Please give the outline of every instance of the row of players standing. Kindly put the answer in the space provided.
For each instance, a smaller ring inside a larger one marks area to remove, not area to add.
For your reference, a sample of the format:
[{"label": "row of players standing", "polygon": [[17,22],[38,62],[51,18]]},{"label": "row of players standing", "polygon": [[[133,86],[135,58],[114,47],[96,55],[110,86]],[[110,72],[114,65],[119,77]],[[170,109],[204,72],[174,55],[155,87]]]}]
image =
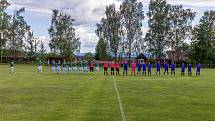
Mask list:
[{"label": "row of players standing", "polygon": [[[61,72],[65,74],[66,74],[67,70],[67,66],[68,67],[68,71],[69,71],[71,75],[74,71],[83,72],[86,74],[89,72],[87,71],[94,72],[94,65],[93,63],[89,64],[89,63],[85,61],[81,62],[82,61],[76,62],[67,62],[65,59],[61,65],[61,61],[56,62],[53,60],[51,64],[52,66],[52,71],[55,73],[61,73]],[[99,65],[96,63],[95,65],[96,71],[99,71]]]},{"label": "row of players standing", "polygon": [[[87,62],[81,62],[77,63],[67,62],[64,60],[62,66],[62,70],[61,67],[61,63],[59,60],[57,64],[53,59],[52,64],[52,71],[55,73],[59,73],[63,72],[65,74],[67,71],[67,64],[69,67],[69,71],[72,75],[73,71],[77,71],[81,72],[82,71],[87,74],[88,72],[88,67],[90,68],[90,72],[94,72],[94,64],[97,72],[99,71],[99,64],[97,63],[90,63],[89,66]],[[142,72],[142,75],[146,75],[146,72],[148,66],[148,75],[151,75],[152,73],[152,64],[149,62],[147,65],[145,62],[136,64],[134,61],[133,61],[131,65],[132,67],[131,75],[141,74]],[[171,75],[174,75],[175,77],[176,71],[176,65],[177,64],[173,63],[169,66],[170,65],[166,62],[164,65],[164,75],[169,74],[169,68],[171,68]],[[114,75],[114,71],[116,68],[116,75],[119,75],[120,67],[120,65],[117,61],[115,64],[114,60],[110,65],[111,71],[111,75]],[[123,75],[127,75],[128,71],[128,64],[126,60],[123,65],[124,70],[123,71]],[[161,69],[161,65],[159,61],[156,64],[156,75],[160,75]],[[201,66],[201,64],[200,63],[196,65],[196,76],[200,76]],[[108,63],[104,63],[104,75],[107,75],[108,73],[108,69],[109,65]],[[183,62],[181,69],[181,76],[184,76],[185,74],[186,66]],[[188,76],[192,76],[192,64],[189,64],[188,67]],[[41,60],[39,60],[38,65],[38,72],[42,72],[42,64],[43,64]],[[10,72],[13,73],[14,71],[14,61],[11,61],[10,64]],[[137,74],[136,71],[136,66],[137,68]]]},{"label": "row of players standing", "polygon": [[[77,71],[81,72],[82,71],[87,74],[89,72],[87,71],[94,72],[94,65],[96,69],[96,71],[99,71],[99,64],[93,62],[89,64],[90,63],[84,62],[66,62],[65,59],[61,65],[61,62],[59,61],[56,63],[53,59],[52,64],[52,71],[58,73],[66,73],[67,71],[67,66],[70,68],[68,69],[71,74],[74,72],[72,71]],[[147,64],[144,62],[140,63],[136,63],[133,61],[131,65],[131,70],[132,68],[131,75],[141,75],[139,74],[146,75],[147,72],[149,74],[147,75],[152,75],[152,65],[149,61]],[[111,70],[111,75],[117,74],[115,75],[120,75],[120,64],[121,63],[112,61],[112,63],[108,64],[109,63],[104,63],[103,68],[104,66],[104,75],[108,75],[108,68],[112,69]],[[169,75],[169,67],[171,70],[171,75],[174,75],[175,77],[176,71],[176,65],[177,64],[173,63],[169,65],[166,61],[163,66],[164,68],[164,75]],[[126,60],[123,64],[123,75],[127,75],[128,73],[129,65]],[[162,64],[159,61],[155,64],[156,68],[156,75],[160,75],[161,71]],[[200,63],[196,65],[196,76],[200,76],[201,65]],[[183,63],[181,67],[181,76],[185,76],[186,67],[187,66]],[[188,67],[188,76],[191,76],[192,74],[192,64],[189,64]],[[39,67],[40,69],[40,65],[39,63]],[[62,68],[61,70],[61,66],[62,64]],[[116,70],[116,74],[115,72]]]},{"label": "row of players standing", "polygon": [[[152,74],[152,65],[149,61],[147,65],[145,62],[139,63],[138,64],[133,61],[131,65],[131,75],[139,75],[141,74],[145,76],[148,71],[148,75],[151,76]],[[116,69],[116,75],[119,75],[119,71],[120,67],[119,63],[112,62],[109,66],[106,62],[104,65],[104,75],[107,75],[108,73],[108,67],[112,68],[111,69],[111,75],[114,75],[114,69]],[[171,70],[171,75],[174,75],[175,77],[176,71],[176,65],[177,64],[173,63],[169,65],[166,61],[163,66],[164,68],[164,75],[169,75],[169,67]],[[123,64],[123,75],[127,75],[128,73],[129,65],[126,60]],[[160,75],[161,73],[161,64],[159,61],[155,64],[156,68],[156,75]],[[196,65],[196,76],[200,76],[201,66],[201,64],[200,63]],[[187,66],[183,63],[181,67],[181,76],[185,76],[185,72],[187,67],[185,67]],[[189,64],[188,67],[188,76],[192,76],[192,64]],[[137,73],[136,71],[137,69]]]},{"label": "row of players standing", "polygon": [[[52,66],[52,71],[55,73],[62,73],[66,74],[67,72],[67,67],[69,67],[68,69],[71,74],[74,72],[72,71],[77,71],[81,72],[82,71],[86,73],[87,75],[88,71],[88,63],[86,62],[77,62],[79,63],[66,62],[66,60],[62,61],[64,62],[62,64],[61,61],[58,61],[57,63],[53,60],[51,64]],[[38,73],[42,73],[43,69],[43,62],[40,60],[37,62],[38,68],[37,67]],[[11,60],[9,64],[10,68],[10,73],[14,73],[14,67],[15,65],[13,59],[12,62]],[[90,64],[90,72],[93,72],[94,70],[94,64]],[[96,71],[99,71],[99,67],[98,64],[95,64],[96,68]]]}]

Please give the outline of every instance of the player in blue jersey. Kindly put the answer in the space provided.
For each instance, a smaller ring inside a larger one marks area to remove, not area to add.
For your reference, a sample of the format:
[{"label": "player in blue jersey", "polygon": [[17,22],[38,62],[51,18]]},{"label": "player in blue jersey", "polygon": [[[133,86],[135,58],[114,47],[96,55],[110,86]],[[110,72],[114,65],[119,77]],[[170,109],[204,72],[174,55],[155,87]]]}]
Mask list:
[{"label": "player in blue jersey", "polygon": [[73,69],[72,65],[73,65],[71,61],[68,63],[70,75],[71,74],[73,73]]},{"label": "player in blue jersey", "polygon": [[151,71],[152,67],[152,66],[150,62],[148,64],[148,75],[150,75],[151,77],[152,71],[151,73],[152,69]]},{"label": "player in blue jersey", "polygon": [[175,72],[176,65],[173,61],[172,63],[171,66],[171,75],[173,75],[173,73],[175,77]]},{"label": "player in blue jersey", "polygon": [[126,60],[123,65],[124,68],[123,73],[123,77],[126,73],[127,76],[128,68],[128,64]]},{"label": "player in blue jersey", "polygon": [[201,66],[200,62],[198,65],[197,63],[196,70],[196,76],[200,76]]},{"label": "player in blue jersey", "polygon": [[55,73],[56,69],[55,59],[54,61],[53,59],[51,65],[52,63],[52,72]]},{"label": "player in blue jersey", "polygon": [[181,76],[185,76],[185,72],[186,66],[183,62],[182,64],[181,71]]},{"label": "player in blue jersey", "polygon": [[189,64],[188,67],[188,76],[192,76],[192,64]]},{"label": "player in blue jersey", "polygon": [[139,62],[137,65],[137,76],[139,74],[140,76],[141,73],[142,63]]},{"label": "player in blue jersey", "polygon": [[143,72],[142,73],[145,77],[146,75],[146,69],[147,67],[145,62],[143,62],[142,66],[143,70],[142,68]]},{"label": "player in blue jersey", "polygon": [[169,74],[169,70],[168,72],[169,66],[170,65],[166,62],[164,65],[164,75],[166,75],[166,72],[168,76]]},{"label": "player in blue jersey", "polygon": [[157,68],[156,73],[157,76],[159,74],[160,76],[160,71],[161,65],[159,60],[156,64],[156,70]]},{"label": "player in blue jersey", "polygon": [[61,71],[61,64],[60,59],[57,64],[57,73],[58,75]]},{"label": "player in blue jersey", "polygon": [[63,62],[63,71],[62,69],[64,75],[65,73],[66,75],[67,67],[67,63],[65,59]]}]

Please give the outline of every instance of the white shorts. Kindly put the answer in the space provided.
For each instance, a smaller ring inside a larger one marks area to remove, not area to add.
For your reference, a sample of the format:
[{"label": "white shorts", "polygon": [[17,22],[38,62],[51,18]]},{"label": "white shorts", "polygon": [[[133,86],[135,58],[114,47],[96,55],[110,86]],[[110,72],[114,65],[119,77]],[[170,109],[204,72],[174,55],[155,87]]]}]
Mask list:
[{"label": "white shorts", "polygon": [[63,71],[65,72],[66,71],[66,67],[63,67]]},{"label": "white shorts", "polygon": [[56,68],[53,66],[52,69],[54,72]]},{"label": "white shorts", "polygon": [[88,67],[84,67],[84,70],[85,72],[88,71]]},{"label": "white shorts", "polygon": [[69,67],[69,71],[72,72],[73,70],[73,68],[71,67]]},{"label": "white shorts", "polygon": [[42,66],[38,66],[38,70],[41,71],[42,71]]},{"label": "white shorts", "polygon": [[14,67],[9,67],[12,69],[14,69]]},{"label": "white shorts", "polygon": [[99,71],[99,67],[96,67],[96,71]]},{"label": "white shorts", "polygon": [[83,71],[85,69],[83,67],[79,67],[79,71]]},{"label": "white shorts", "polygon": [[59,65],[57,68],[58,71],[61,71],[61,67]]}]

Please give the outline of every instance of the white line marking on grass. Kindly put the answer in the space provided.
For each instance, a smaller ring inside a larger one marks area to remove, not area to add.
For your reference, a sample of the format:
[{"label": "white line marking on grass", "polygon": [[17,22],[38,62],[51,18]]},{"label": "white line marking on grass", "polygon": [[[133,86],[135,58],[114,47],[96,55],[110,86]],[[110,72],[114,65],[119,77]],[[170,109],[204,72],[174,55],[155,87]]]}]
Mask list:
[{"label": "white line marking on grass", "polygon": [[126,121],[126,118],[125,113],[123,108],[121,99],[119,93],[118,88],[114,77],[113,75],[113,80],[115,88],[117,95],[119,106],[121,112],[122,120],[122,121]]},{"label": "white line marking on grass", "polygon": [[[186,80],[197,80],[200,78],[180,78],[182,79],[171,78],[167,79],[163,78],[165,79],[159,78],[153,78],[155,79],[149,78],[143,78],[138,80],[140,80],[140,81],[144,80],[145,81],[151,81],[155,80],[160,81],[168,81],[173,80],[178,81],[183,80],[181,81]],[[136,79],[129,79],[129,81],[136,81]],[[121,79],[120,81],[122,81]]]}]

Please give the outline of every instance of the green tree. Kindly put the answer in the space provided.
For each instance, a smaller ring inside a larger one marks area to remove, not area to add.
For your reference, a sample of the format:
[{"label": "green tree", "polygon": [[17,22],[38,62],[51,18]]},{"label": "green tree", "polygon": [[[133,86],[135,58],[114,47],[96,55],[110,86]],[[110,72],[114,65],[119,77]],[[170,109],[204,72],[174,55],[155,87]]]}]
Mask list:
[{"label": "green tree", "polygon": [[142,23],[145,17],[144,14],[143,8],[143,4],[141,2],[137,4],[137,9],[136,14],[137,12],[136,19],[136,32],[134,40],[135,40],[133,46],[132,50],[134,53],[135,51],[137,55],[145,51],[145,41],[143,36],[142,27],[143,26]]},{"label": "green tree", "polygon": [[107,23],[106,21],[108,29],[106,34],[109,34],[106,36],[109,36],[108,43],[109,43],[110,51],[110,52],[114,54],[115,59],[117,59],[117,55],[119,48],[119,44],[121,39],[120,37],[121,27],[120,20],[121,16],[120,18],[120,13],[116,11],[115,6],[114,4],[107,6],[106,9],[105,14],[106,12],[106,17]]},{"label": "green tree", "polygon": [[189,53],[190,45],[188,43],[184,42],[180,45],[179,50],[180,50],[184,52]]},{"label": "green tree", "polygon": [[108,23],[106,18],[102,18],[100,22],[101,23],[98,23],[96,24],[97,28],[95,31],[96,35],[100,38],[102,37],[104,40],[105,45],[106,43],[107,51],[111,50],[108,48],[110,48],[109,45],[109,41],[107,41],[111,39],[110,38],[108,31],[109,33],[108,29],[109,31]]},{"label": "green tree", "polygon": [[103,38],[100,38],[96,46],[95,52],[96,50],[95,59],[98,60],[106,60],[107,58],[107,52],[105,43]]},{"label": "green tree", "polygon": [[45,47],[45,43],[42,41],[40,41],[40,43],[39,47],[40,47],[39,51],[41,58],[45,59],[43,58],[45,58],[45,54],[47,51]]},{"label": "green tree", "polygon": [[144,38],[147,45],[146,47],[148,52],[152,53],[151,54],[151,57],[149,58],[153,58],[155,55],[154,51],[155,52],[156,51],[152,48],[154,48],[153,44],[154,46],[155,44],[152,37],[152,33],[149,29],[145,36],[145,38]]},{"label": "green tree", "polygon": [[164,53],[166,48],[167,49],[169,46],[169,38],[167,38],[168,33],[170,29],[170,22],[169,13],[170,5],[165,1],[167,0],[150,0],[149,9],[147,15],[149,19],[148,23],[149,29],[146,35],[145,39],[147,42],[149,46],[148,48],[150,52],[151,53],[156,56],[156,57],[161,58],[165,56]]},{"label": "green tree", "polygon": [[53,10],[52,20],[51,21],[51,25],[49,29],[48,30],[49,34],[51,39],[49,43],[49,46],[52,52],[57,53],[64,56],[71,56],[76,52],[80,50],[80,47],[81,43],[79,39],[75,37],[75,30],[73,26],[73,22],[75,21],[70,15],[66,14],[61,11],[55,10]]},{"label": "green tree", "polygon": [[143,40],[141,34],[142,20],[144,20],[143,6],[142,2],[137,2],[137,0],[124,0],[121,5],[120,8],[121,19],[122,23],[121,23],[124,29],[125,34],[126,38],[123,43],[124,44],[126,44],[122,47],[124,47],[123,51],[127,51],[126,52],[128,55],[130,60],[132,52],[138,51],[138,47],[140,47],[142,43],[138,43]]},{"label": "green tree", "polygon": [[192,12],[191,9],[184,9],[182,5],[178,5],[174,6],[171,6],[170,9],[169,13],[170,19],[170,29],[168,37],[170,40],[171,45],[170,46],[173,52],[174,50],[176,53],[177,60],[179,61],[179,56],[181,51],[182,51],[183,47],[185,44],[185,40],[191,35],[192,29],[192,21],[194,20],[195,16],[195,12]]},{"label": "green tree", "polygon": [[5,11],[10,4],[7,0],[0,0],[0,48],[1,54],[0,52],[1,56],[1,64],[2,62],[3,49],[6,47],[6,43],[8,39],[8,32],[9,20],[9,16]]},{"label": "green tree", "polygon": [[28,54],[28,56],[32,57],[36,55],[38,46],[39,46],[39,42],[37,38],[34,38],[33,32],[29,30],[29,31],[26,38],[25,45],[26,51]]},{"label": "green tree", "polygon": [[215,62],[215,28],[215,11],[210,10],[212,11],[206,11],[200,20],[199,25],[196,26],[193,31],[193,36],[191,44],[190,54],[190,58],[197,62],[209,63],[210,62]]},{"label": "green tree", "polygon": [[107,52],[108,52],[112,53],[115,57],[115,59],[117,58],[117,54],[119,50],[121,38],[121,36],[120,36],[122,31],[121,28],[121,17],[119,12],[117,10],[116,12],[115,4],[110,4],[112,5],[106,6],[105,15],[105,17],[101,19],[100,23],[97,23],[97,28],[96,33],[98,37],[100,37],[102,32],[102,35],[105,43]]},{"label": "green tree", "polygon": [[94,60],[94,55],[93,54],[89,52],[90,53],[86,53],[84,57],[84,60],[88,61],[88,63]]},{"label": "green tree", "polygon": [[20,15],[24,12],[25,12],[25,8],[22,8],[18,10],[15,10],[14,14],[12,18],[12,20],[10,24],[9,30],[10,32],[9,47],[11,51],[14,56],[19,53],[16,52],[20,52],[24,50],[24,42],[26,35],[30,29],[30,26],[28,26],[26,21],[25,20],[23,16]]}]

